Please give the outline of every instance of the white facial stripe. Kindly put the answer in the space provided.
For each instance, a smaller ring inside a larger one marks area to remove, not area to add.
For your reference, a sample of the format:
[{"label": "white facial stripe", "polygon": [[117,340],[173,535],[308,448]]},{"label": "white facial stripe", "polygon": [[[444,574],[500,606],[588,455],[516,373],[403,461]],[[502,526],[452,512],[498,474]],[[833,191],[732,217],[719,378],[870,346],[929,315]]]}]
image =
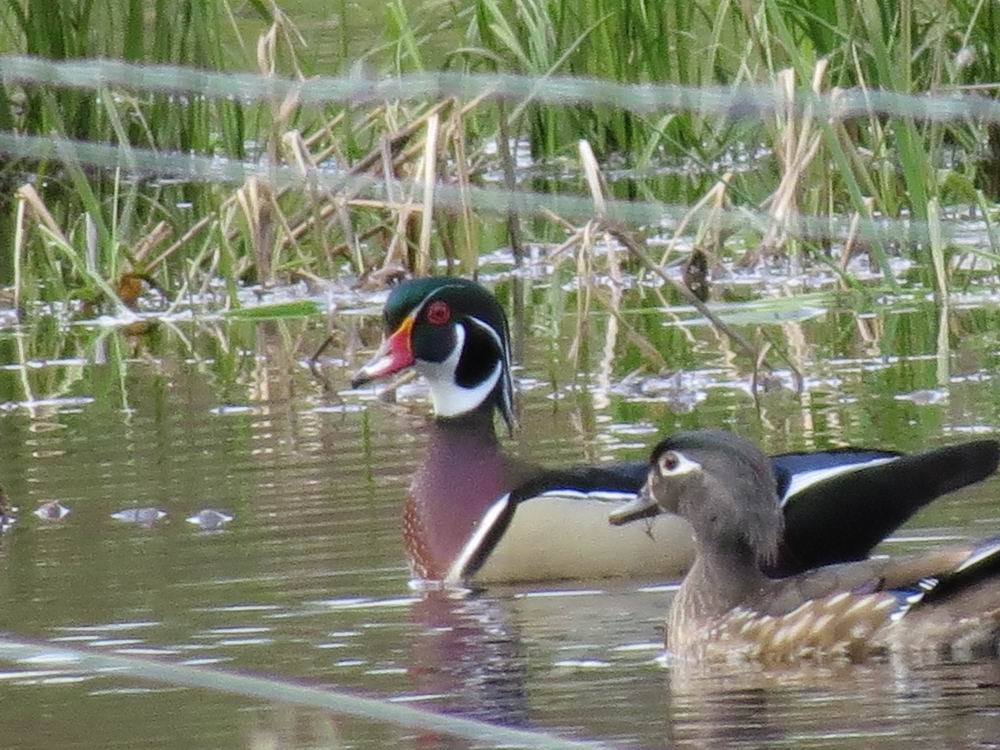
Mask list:
[{"label": "white facial stripe", "polygon": [[416,368],[428,381],[434,411],[437,416],[452,417],[467,413],[479,407],[494,389],[503,371],[503,363],[498,361],[494,369],[485,380],[471,388],[464,388],[455,383],[455,374],[463,349],[465,338],[465,328],[460,324],[454,324],[452,328],[454,332],[456,343],[447,359],[439,363],[416,360]]},{"label": "white facial stripe", "polygon": [[445,284],[436,288],[428,294],[415,306],[407,317],[417,318],[423,307],[437,294],[444,289],[453,288],[461,288],[461,285],[455,284]]},{"label": "white facial stripe", "polygon": [[678,460],[677,466],[667,471],[660,463],[660,471],[663,476],[679,476],[703,470],[701,464],[692,460],[687,458],[682,452],[672,451]]},{"label": "white facial stripe", "polygon": [[506,356],[507,353],[505,345],[498,333],[493,328],[493,327],[481,320],[473,316],[468,316],[467,319],[489,334],[494,340],[497,345],[497,348]]},{"label": "white facial stripe", "polygon": [[513,387],[511,371],[511,358],[508,343],[494,328],[487,323],[473,316],[468,316],[468,320],[489,334],[494,340],[498,348],[501,352],[503,363],[503,371],[505,382],[505,386],[501,390],[505,408],[508,413],[512,412],[513,408],[512,399]]}]

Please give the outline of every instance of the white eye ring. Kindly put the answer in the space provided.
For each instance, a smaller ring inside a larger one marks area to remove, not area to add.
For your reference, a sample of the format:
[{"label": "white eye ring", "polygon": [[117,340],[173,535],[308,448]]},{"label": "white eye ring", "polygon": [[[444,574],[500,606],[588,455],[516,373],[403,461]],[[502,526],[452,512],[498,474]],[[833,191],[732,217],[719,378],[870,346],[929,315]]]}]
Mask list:
[{"label": "white eye ring", "polygon": [[698,463],[689,459],[682,454],[676,451],[667,451],[658,458],[657,463],[658,470],[661,476],[677,476],[701,470],[701,465]]},{"label": "white eye ring", "polygon": [[681,464],[681,460],[677,453],[673,451],[667,451],[658,459],[659,470],[662,475],[668,475],[674,473]]}]

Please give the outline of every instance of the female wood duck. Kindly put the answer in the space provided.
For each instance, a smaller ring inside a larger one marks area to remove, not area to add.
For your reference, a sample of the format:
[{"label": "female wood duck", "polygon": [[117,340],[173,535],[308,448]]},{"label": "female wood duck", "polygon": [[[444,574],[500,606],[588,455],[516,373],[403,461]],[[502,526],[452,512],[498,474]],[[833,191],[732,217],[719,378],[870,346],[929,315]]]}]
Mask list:
[{"label": "female wood duck", "polygon": [[[509,335],[505,314],[493,296],[477,283],[457,278],[424,278],[402,282],[391,292],[384,309],[386,340],[352,381],[353,388],[411,367],[427,379],[435,416],[425,459],[414,479],[404,512],[405,539],[416,577],[455,584],[632,576],[661,577],[682,575],[694,557],[689,526],[672,515],[655,519],[650,529],[638,525],[612,530],[606,521],[609,510],[634,498],[647,472],[646,462],[547,470],[505,456],[494,430],[494,413],[498,411],[511,430],[514,424]],[[786,531],[773,571],[791,573],[833,562],[864,559],[871,548],[928,501],[991,474],[998,464],[997,445],[991,441],[966,444],[909,456],[886,451],[844,449],[817,453],[776,455],[770,462],[784,505]]]},{"label": "female wood duck", "polygon": [[777,580],[763,572],[780,552],[784,518],[771,463],[753,444],[730,433],[714,431],[676,433],[654,448],[645,484],[634,502],[612,514],[611,524],[621,524],[652,513],[666,512],[684,517],[693,527],[697,558],[671,605],[667,628],[667,649],[685,660],[730,660],[735,656],[769,661],[842,654],[855,659],[897,648],[996,654],[1000,641],[1000,536],[899,562],[876,559],[824,567]]}]

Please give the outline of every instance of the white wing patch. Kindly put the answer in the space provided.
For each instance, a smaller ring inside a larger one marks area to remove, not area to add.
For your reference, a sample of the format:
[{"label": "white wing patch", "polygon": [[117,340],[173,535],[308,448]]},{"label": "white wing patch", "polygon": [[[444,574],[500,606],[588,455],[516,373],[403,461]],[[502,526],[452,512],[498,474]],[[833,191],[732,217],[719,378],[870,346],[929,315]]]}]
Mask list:
[{"label": "white wing patch", "polygon": [[985,547],[967,559],[955,569],[955,573],[959,573],[1000,552],[1000,539],[995,543]]},{"label": "white wing patch", "polygon": [[862,469],[869,468],[894,461],[899,457],[894,456],[873,459],[865,462],[835,466],[803,472],[793,474],[788,487],[781,501],[783,507],[789,499],[809,487],[832,478],[854,472]]}]

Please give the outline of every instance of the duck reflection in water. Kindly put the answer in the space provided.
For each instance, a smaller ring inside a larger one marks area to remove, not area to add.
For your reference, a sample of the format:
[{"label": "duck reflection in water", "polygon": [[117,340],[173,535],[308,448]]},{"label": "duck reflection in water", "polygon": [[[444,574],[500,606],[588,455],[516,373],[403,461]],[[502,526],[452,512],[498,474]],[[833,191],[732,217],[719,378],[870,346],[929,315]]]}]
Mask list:
[{"label": "duck reflection in water", "polygon": [[428,591],[412,608],[412,620],[422,628],[409,657],[409,670],[416,679],[421,694],[440,697],[440,701],[428,701],[452,713],[481,720],[521,726],[528,722],[524,691],[523,657],[519,635],[504,608],[490,597],[466,596],[444,590]]}]

